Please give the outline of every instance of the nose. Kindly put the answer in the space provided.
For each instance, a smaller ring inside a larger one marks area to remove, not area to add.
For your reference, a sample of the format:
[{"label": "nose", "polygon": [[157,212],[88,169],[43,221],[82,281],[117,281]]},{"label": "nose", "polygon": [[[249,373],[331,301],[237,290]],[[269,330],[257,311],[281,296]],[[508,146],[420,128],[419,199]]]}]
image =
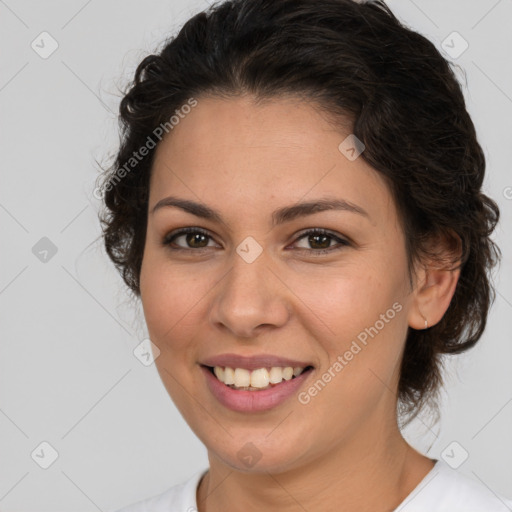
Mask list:
[{"label": "nose", "polygon": [[289,299],[290,291],[278,276],[276,270],[272,269],[269,261],[264,252],[251,264],[245,261],[234,251],[231,269],[216,287],[216,292],[210,314],[210,322],[214,325],[228,330],[235,336],[241,338],[254,338],[262,330],[275,328],[284,326],[290,317],[291,305]]}]

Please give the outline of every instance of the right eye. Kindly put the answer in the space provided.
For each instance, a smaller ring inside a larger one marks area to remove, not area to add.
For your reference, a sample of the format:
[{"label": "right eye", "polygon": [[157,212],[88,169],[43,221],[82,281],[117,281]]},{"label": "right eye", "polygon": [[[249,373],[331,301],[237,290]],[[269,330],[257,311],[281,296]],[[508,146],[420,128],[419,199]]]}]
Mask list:
[{"label": "right eye", "polygon": [[[208,239],[212,238],[208,233],[208,232],[200,228],[194,227],[187,227],[167,234],[162,241],[162,245],[167,246],[170,250],[183,251],[195,251],[197,252],[208,248]],[[176,240],[178,240],[183,237],[184,243],[188,246],[178,245],[176,248]]]}]

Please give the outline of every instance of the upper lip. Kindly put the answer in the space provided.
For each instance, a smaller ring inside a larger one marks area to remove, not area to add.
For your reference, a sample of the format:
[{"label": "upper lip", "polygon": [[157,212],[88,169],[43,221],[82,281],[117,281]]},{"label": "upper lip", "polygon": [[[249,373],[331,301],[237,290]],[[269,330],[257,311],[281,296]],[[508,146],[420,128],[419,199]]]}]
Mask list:
[{"label": "upper lip", "polygon": [[235,368],[242,368],[250,370],[273,367],[299,367],[304,368],[312,365],[309,363],[278,356],[265,354],[259,354],[251,356],[246,356],[230,353],[210,357],[200,362],[203,365],[213,367],[217,366]]}]

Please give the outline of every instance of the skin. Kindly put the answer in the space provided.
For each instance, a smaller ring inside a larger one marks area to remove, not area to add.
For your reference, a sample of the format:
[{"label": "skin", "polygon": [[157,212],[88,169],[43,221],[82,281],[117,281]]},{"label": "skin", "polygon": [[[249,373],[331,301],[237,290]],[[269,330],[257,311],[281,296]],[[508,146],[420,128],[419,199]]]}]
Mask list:
[{"label": "skin", "polygon": [[[207,448],[210,468],[197,490],[198,512],[236,510],[324,511],[360,511],[392,510],[400,504],[435,464],[409,446],[400,433],[395,415],[400,362],[408,328],[423,329],[426,317],[430,327],[442,318],[454,293],[459,272],[420,266],[412,289],[408,279],[404,234],[392,197],[380,175],[360,157],[351,162],[337,148],[351,130],[330,124],[315,105],[289,96],[257,105],[249,95],[228,99],[198,97],[198,104],[157,147],[151,178],[147,232],[140,280],[142,304],[151,340],[161,351],[156,363],[162,382],[186,421]],[[295,395],[273,410],[246,415],[226,409],[210,393],[198,363],[207,357],[228,352],[248,355],[267,353],[311,362],[315,369],[300,391],[308,388],[347,350],[360,332],[372,325],[398,301],[402,310],[307,404],[300,403]],[[364,208],[369,217],[343,210],[318,212],[272,227],[271,214],[277,208],[326,197],[343,199]],[[170,195],[203,203],[222,214],[223,222],[206,220],[172,206],[150,213],[157,202]],[[187,226],[206,229],[210,237],[196,241],[184,234],[173,243],[190,251],[177,251],[161,243],[167,234]],[[254,238],[264,250],[256,260],[248,264],[235,250],[248,235]],[[299,235],[308,228],[324,228],[341,238],[348,237],[352,244],[340,247],[334,238],[324,242]],[[249,469],[236,454],[249,441],[261,452],[261,459]],[[341,248],[322,255],[311,254],[328,246]]]}]

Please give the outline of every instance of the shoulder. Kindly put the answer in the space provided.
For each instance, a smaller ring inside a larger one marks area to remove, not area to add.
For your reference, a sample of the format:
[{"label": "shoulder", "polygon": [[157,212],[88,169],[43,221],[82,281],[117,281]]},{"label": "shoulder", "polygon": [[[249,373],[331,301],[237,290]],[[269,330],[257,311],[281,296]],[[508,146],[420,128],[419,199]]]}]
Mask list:
[{"label": "shoulder", "polygon": [[151,497],[125,507],[115,512],[168,512],[172,510],[178,510],[181,512],[197,512],[196,492],[197,487],[202,477],[208,470],[204,469],[195,473],[188,479],[168,489],[164,492],[156,496]]},{"label": "shoulder", "polygon": [[479,480],[470,478],[452,469],[447,463],[440,459],[433,468],[394,512],[512,512],[512,500],[507,498],[496,492]]}]

